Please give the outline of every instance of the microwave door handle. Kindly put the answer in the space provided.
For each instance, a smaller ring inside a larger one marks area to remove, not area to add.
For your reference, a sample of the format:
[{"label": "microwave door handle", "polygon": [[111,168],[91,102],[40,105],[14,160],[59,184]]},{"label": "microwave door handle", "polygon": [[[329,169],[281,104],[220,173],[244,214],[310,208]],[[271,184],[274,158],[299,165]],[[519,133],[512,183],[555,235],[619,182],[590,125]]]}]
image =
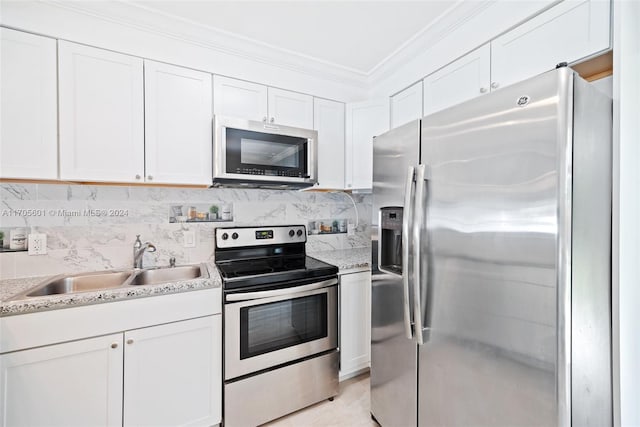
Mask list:
[{"label": "microwave door handle", "polygon": [[335,285],[339,282],[337,278],[333,278],[326,280],[306,285],[273,290],[262,291],[241,293],[226,294],[226,301],[232,302],[253,300],[272,297],[283,296],[295,296],[303,292],[319,289]]},{"label": "microwave door handle", "polygon": [[412,215],[412,192],[415,170],[413,166],[409,166],[407,172],[405,187],[405,193],[403,210],[402,233],[402,272],[403,294],[403,307],[405,334],[408,339],[413,339],[414,335],[412,329],[412,319],[410,306],[409,275],[410,241],[412,240],[410,223]]}]

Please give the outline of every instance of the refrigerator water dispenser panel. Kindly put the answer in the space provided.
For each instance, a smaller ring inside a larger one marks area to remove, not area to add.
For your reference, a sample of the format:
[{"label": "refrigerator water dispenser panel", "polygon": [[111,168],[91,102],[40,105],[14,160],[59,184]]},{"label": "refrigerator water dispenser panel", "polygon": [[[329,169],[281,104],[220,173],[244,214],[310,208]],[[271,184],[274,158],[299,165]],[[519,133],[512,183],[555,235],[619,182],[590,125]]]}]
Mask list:
[{"label": "refrigerator water dispenser panel", "polygon": [[402,273],[402,232],[403,208],[399,207],[385,207],[380,209],[380,231],[381,229],[380,243],[379,266],[381,270],[401,275]]}]

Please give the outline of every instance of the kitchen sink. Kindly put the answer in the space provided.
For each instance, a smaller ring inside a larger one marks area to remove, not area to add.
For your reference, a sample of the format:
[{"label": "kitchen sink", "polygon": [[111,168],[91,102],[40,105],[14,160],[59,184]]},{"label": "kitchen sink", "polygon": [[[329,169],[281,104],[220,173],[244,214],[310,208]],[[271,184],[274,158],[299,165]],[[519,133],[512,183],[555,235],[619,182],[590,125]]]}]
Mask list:
[{"label": "kitchen sink", "polygon": [[73,275],[55,277],[18,295],[11,299],[19,299],[52,295],[69,294],[74,293],[131,287],[132,286],[149,285],[209,277],[206,267],[202,264],[171,267],[163,267],[138,270],[134,269],[120,271],[92,272]]},{"label": "kitchen sink", "polygon": [[88,273],[77,275],[62,277],[57,277],[46,282],[25,294],[28,297],[32,297],[90,291],[115,288],[122,286],[132,275],[132,271],[121,271],[123,272],[93,273]]},{"label": "kitchen sink", "polygon": [[187,266],[182,266],[167,268],[160,268],[143,270],[134,277],[130,284],[133,285],[144,285],[171,282],[183,280],[187,280],[204,277],[202,267],[199,265],[185,265]]}]

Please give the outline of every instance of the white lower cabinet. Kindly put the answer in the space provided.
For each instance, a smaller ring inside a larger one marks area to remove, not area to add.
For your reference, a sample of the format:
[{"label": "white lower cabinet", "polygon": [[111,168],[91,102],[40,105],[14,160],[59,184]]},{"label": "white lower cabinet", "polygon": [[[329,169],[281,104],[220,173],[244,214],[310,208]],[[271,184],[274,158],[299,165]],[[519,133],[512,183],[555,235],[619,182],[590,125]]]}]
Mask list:
[{"label": "white lower cabinet", "polygon": [[12,352],[0,355],[0,410],[2,427],[27,426],[151,426],[209,426],[221,423],[222,409],[221,315],[218,314],[113,334]]},{"label": "white lower cabinet", "polygon": [[0,400],[1,425],[10,427],[61,426],[118,426],[122,424],[123,368],[123,356],[122,333],[58,344],[0,355],[0,379],[2,400]]},{"label": "white lower cabinet", "polygon": [[125,347],[124,382],[124,426],[153,426],[209,426],[219,423],[221,419],[222,382],[221,373],[221,316],[217,315],[124,332]]},{"label": "white lower cabinet", "polygon": [[367,271],[340,275],[340,380],[351,377],[370,367],[371,342],[371,273]]}]

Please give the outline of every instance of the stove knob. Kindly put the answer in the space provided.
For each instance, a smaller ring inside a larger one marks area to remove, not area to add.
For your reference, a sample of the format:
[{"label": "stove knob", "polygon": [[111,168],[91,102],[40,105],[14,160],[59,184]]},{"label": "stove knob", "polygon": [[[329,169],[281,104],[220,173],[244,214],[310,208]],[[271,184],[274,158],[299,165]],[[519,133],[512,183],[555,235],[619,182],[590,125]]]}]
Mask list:
[{"label": "stove knob", "polygon": [[289,236],[292,237],[293,237],[295,233],[293,229],[289,231]]},{"label": "stove knob", "polygon": [[234,240],[238,238],[238,236],[239,238],[238,233],[234,232],[232,235],[232,239],[234,239]]},{"label": "stove knob", "polygon": [[229,236],[228,233],[224,232],[226,233],[223,233],[221,237],[222,237],[222,240],[227,240]]},{"label": "stove knob", "polygon": [[298,229],[296,235],[297,233],[297,235],[299,238],[302,234],[302,230],[300,229]]}]

